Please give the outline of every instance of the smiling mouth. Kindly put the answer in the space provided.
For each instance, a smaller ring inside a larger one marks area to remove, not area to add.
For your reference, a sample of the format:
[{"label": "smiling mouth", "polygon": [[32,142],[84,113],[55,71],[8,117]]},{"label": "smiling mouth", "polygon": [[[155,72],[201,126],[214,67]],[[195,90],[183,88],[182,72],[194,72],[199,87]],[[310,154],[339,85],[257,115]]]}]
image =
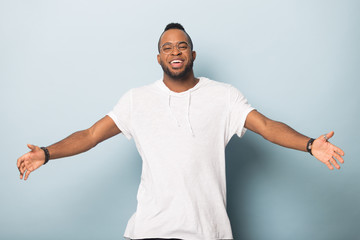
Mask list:
[{"label": "smiling mouth", "polygon": [[183,61],[181,60],[174,60],[170,62],[170,65],[174,68],[178,68],[182,67],[183,63]]}]

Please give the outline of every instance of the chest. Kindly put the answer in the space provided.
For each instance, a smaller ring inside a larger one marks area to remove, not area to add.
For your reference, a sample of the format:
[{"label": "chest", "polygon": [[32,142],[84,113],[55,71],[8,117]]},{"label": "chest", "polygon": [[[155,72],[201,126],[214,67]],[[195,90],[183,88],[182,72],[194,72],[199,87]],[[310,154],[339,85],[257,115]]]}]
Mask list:
[{"label": "chest", "polygon": [[134,100],[133,104],[132,119],[133,128],[136,132],[137,135],[150,135],[154,136],[171,133],[176,135],[176,133],[182,134],[183,133],[187,134],[191,128],[195,135],[202,135],[212,129],[221,129],[226,123],[227,110],[228,110],[225,99],[219,96],[203,96],[194,94],[190,96],[157,96],[145,97],[140,99]]}]

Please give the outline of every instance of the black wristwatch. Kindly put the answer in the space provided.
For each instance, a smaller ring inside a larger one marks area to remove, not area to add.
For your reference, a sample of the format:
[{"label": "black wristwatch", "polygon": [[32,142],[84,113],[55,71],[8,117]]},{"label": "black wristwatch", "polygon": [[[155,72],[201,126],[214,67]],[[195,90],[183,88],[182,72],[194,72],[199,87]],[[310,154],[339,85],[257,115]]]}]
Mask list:
[{"label": "black wristwatch", "polygon": [[308,152],[312,155],[313,155],[312,152],[312,148],[313,142],[316,140],[312,138],[311,137],[307,144],[306,148]]},{"label": "black wristwatch", "polygon": [[42,147],[40,148],[44,151],[45,157],[45,161],[43,165],[44,165],[49,161],[50,157],[50,155],[48,149],[46,147]]}]

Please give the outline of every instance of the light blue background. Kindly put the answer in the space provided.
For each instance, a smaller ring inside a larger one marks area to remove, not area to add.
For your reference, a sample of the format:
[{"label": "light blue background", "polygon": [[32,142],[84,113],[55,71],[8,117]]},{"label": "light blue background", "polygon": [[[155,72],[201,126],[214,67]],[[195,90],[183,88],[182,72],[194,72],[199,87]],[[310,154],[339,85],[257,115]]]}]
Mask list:
[{"label": "light blue background", "polygon": [[196,75],[233,84],[245,94],[252,105],[269,117],[286,123],[306,135],[316,137],[331,130],[336,132],[331,141],[345,150],[345,163],[340,171],[331,171],[308,154],[282,148],[267,142],[250,131],[241,139],[234,137],[227,147],[228,209],[235,239],[252,240],[320,240],[359,239],[360,210],[359,171],[360,164],[358,160],[360,105],[359,89],[360,71],[360,1],[319,1],[309,0],[287,1],[109,1],[38,1],[0,0],[0,109],[1,113],[0,212],[0,239],[121,239],[128,219],[135,210],[137,189],[141,171],[141,161],[133,142],[120,135],[101,144],[87,153],[65,159],[54,161],[34,172],[26,182],[19,180],[16,159],[27,151],[26,144],[49,145],[78,130],[87,128],[110,111],[122,94],[131,88],[144,85],[161,78],[162,72],[156,60],[158,38],[166,24],[173,21],[182,23],[192,38],[198,55],[194,67]]}]

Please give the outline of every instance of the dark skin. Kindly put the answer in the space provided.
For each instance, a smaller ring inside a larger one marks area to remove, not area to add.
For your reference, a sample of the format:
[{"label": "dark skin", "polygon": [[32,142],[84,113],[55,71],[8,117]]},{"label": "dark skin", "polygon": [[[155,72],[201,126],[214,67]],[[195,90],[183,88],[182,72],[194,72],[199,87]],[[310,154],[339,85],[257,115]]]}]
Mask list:
[{"label": "dark skin", "polygon": [[[76,132],[64,139],[48,147],[51,159],[63,158],[84,152],[94,147],[99,143],[120,133],[121,131],[109,116],[105,116],[88,129]],[[277,121],[272,120],[255,110],[248,114],[245,124],[246,128],[260,135],[267,140],[276,144],[286,147],[302,151],[306,151],[306,145],[310,138],[299,133],[285,124]],[[195,76],[192,68],[188,71],[181,78],[175,77],[185,70],[190,63],[196,59],[196,52],[189,48],[185,51],[180,51],[176,48],[169,54],[165,54],[161,52],[157,55],[158,62],[163,68],[167,67],[171,74],[164,72],[163,79],[164,83],[171,91],[178,92],[183,92],[195,86],[199,80]],[[320,136],[314,141],[312,150],[313,156],[323,163],[331,170],[335,168],[340,169],[339,163],[343,163],[344,152],[339,148],[335,146],[325,139],[324,136],[329,140],[334,134],[333,130],[329,133]],[[17,161],[17,166],[20,172],[20,179],[27,180],[30,174],[37,169],[42,166],[45,161],[45,153],[37,146],[28,144],[30,151],[22,156]],[[182,41],[188,41],[186,34],[182,30],[172,29],[165,32],[160,39],[160,47],[165,43],[170,43],[175,44]],[[181,62],[177,64],[171,63],[175,59]]]},{"label": "dark skin", "polygon": [[[191,50],[190,48],[184,52],[179,51],[176,47],[170,54],[165,54],[161,52],[157,55],[158,64],[162,65],[162,64],[175,74],[180,72],[185,71],[186,66],[196,59],[196,52]],[[184,77],[180,79],[176,79],[164,72],[163,76],[163,80],[166,86],[171,90],[175,92],[182,92],[187,90],[193,87],[198,83],[199,79],[195,78],[194,73],[192,68]],[[176,29],[170,29],[163,34],[160,41],[160,47],[166,43],[170,43],[175,44],[182,41],[189,41],[186,35],[183,31]],[[170,62],[175,59],[179,59],[183,62],[180,67],[173,67]]]}]

